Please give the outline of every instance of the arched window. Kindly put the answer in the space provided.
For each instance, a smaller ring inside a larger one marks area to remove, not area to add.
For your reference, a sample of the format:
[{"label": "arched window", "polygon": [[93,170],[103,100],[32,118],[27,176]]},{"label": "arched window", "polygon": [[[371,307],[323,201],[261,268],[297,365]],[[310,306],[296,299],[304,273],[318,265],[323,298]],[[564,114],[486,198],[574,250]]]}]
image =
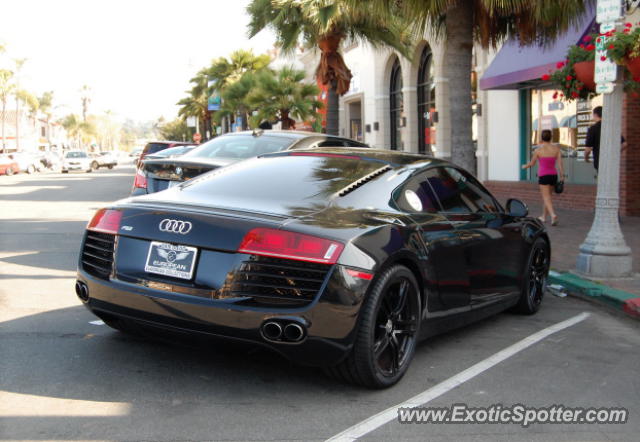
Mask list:
[{"label": "arched window", "polygon": [[403,125],[402,117],[403,111],[403,100],[402,89],[403,85],[402,78],[402,72],[399,61],[397,57],[391,69],[390,84],[390,117],[391,127],[390,148],[393,150],[398,150],[398,148],[402,148],[401,129]]},{"label": "arched window", "polygon": [[417,88],[417,94],[419,130],[418,138],[419,142],[418,147],[418,152],[424,154],[433,154],[431,146],[435,143],[435,123],[432,118],[435,111],[435,85],[433,81],[433,57],[429,46],[427,44],[422,52],[418,71]]}]

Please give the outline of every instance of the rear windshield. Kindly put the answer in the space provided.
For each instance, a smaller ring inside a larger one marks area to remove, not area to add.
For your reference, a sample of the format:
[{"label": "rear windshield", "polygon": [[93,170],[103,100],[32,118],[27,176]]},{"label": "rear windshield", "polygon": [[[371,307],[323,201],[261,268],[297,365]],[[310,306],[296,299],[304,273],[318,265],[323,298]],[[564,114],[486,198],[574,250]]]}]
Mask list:
[{"label": "rear windshield", "polygon": [[144,155],[148,155],[166,149],[170,146],[168,143],[148,143],[145,147],[143,151]]},{"label": "rear windshield", "polygon": [[185,157],[194,158],[224,158],[245,159],[265,154],[284,150],[297,140],[288,137],[266,136],[259,136],[255,137],[249,134],[247,135],[240,135],[224,136],[218,137],[202,145],[185,155]]},{"label": "rear windshield", "polygon": [[84,152],[68,152],[65,154],[65,158],[83,158],[87,157],[86,153]]},{"label": "rear windshield", "polygon": [[234,164],[194,179],[182,186],[182,194],[186,199],[205,204],[209,203],[213,206],[241,209],[250,209],[259,212],[298,216],[310,210],[315,211],[326,207],[330,201],[330,197],[355,181],[383,167],[384,163],[359,159],[359,158],[281,155],[252,159]]}]

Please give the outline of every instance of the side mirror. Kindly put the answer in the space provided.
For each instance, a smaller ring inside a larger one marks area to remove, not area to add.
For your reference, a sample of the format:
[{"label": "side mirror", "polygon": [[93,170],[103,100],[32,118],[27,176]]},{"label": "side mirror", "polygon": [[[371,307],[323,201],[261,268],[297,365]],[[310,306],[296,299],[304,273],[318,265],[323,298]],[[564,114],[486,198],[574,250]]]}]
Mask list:
[{"label": "side mirror", "polygon": [[526,217],[529,212],[527,205],[523,202],[517,199],[511,199],[507,200],[506,207],[508,214],[515,217]]}]

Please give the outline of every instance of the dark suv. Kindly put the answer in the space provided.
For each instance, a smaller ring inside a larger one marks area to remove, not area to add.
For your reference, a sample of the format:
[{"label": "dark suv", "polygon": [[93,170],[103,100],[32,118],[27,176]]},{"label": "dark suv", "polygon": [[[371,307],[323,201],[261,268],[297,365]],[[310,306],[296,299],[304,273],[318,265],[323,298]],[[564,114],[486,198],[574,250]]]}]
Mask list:
[{"label": "dark suv", "polygon": [[193,145],[193,142],[164,141],[153,141],[146,144],[142,152],[139,157],[137,162],[137,166],[140,166],[141,162],[144,158],[144,157],[169,148],[177,146],[184,146]]}]

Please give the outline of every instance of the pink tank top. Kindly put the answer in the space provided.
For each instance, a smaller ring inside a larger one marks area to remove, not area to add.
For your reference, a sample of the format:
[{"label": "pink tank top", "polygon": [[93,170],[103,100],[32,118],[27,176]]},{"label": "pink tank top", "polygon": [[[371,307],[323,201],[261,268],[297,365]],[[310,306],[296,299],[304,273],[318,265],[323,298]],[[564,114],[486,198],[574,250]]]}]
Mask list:
[{"label": "pink tank top", "polygon": [[556,166],[555,168],[556,157],[539,157],[539,163],[538,176],[557,175]]}]

